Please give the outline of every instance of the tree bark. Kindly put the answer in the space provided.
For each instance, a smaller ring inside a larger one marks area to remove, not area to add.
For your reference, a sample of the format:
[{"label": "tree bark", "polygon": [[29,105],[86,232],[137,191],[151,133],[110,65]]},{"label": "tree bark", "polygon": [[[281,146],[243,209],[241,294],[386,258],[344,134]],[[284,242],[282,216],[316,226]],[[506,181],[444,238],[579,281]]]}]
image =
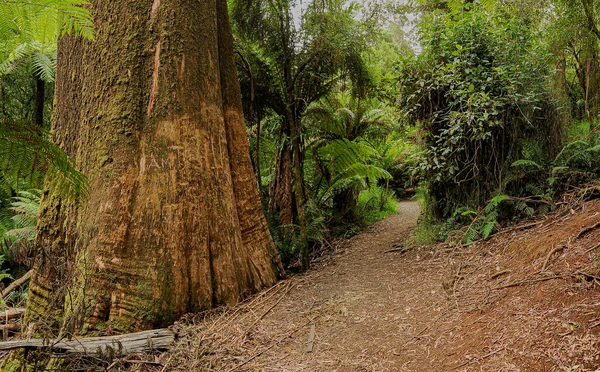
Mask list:
[{"label": "tree bark", "polygon": [[45,83],[36,73],[35,80],[36,83],[35,94],[34,122],[38,127],[43,128],[44,126],[44,114],[45,92]]},{"label": "tree bark", "polygon": [[28,300],[26,322],[34,322],[41,334],[76,334],[142,330],[168,324],[188,312],[197,312],[222,304],[232,304],[250,293],[274,284],[283,271],[267,227],[251,165],[233,53],[233,45],[225,0],[153,0],[153,4],[142,0],[124,2],[91,0],[91,8],[97,34],[93,42],[65,36],[59,43],[55,106],[53,126],[57,141],[89,178],[90,188],[89,197],[78,205],[55,194],[50,180],[42,201],[37,239],[38,252]]}]

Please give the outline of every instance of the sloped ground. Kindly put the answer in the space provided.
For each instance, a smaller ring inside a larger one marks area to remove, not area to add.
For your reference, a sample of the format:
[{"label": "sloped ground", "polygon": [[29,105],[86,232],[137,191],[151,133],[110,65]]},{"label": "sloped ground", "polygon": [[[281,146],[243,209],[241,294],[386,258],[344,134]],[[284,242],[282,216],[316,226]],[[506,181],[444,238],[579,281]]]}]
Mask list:
[{"label": "sloped ground", "polygon": [[600,273],[595,260],[600,251],[600,200],[594,200],[529,226],[529,230],[515,229],[505,230],[487,242],[469,248],[440,245],[402,253],[386,253],[394,244],[402,242],[415,224],[420,211],[415,202],[400,203],[400,213],[374,225],[368,231],[341,244],[337,254],[319,263],[307,274],[292,277],[235,308],[188,317],[174,327],[182,337],[173,351],[160,357],[163,371],[232,370],[271,371],[593,371],[600,366]]}]

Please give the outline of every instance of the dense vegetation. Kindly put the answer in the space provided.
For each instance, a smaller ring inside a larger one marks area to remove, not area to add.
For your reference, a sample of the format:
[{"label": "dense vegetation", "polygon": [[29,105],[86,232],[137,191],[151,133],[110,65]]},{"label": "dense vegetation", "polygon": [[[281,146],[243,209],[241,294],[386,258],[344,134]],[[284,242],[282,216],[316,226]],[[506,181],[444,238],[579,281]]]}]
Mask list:
[{"label": "dense vegetation", "polygon": [[[286,0],[244,1],[229,1],[236,59],[252,163],[271,232],[285,266],[307,268],[313,252],[327,247],[330,239],[354,234],[363,227],[397,211],[397,201],[415,190],[425,206],[420,238],[444,239],[450,231],[460,229],[459,238],[467,242],[490,236],[500,225],[549,211],[562,191],[600,177],[600,131],[597,123],[600,107],[600,36],[596,2],[585,0],[474,2],[420,0],[401,6],[386,2],[358,2],[335,0],[303,3]],[[80,1],[1,2],[0,6],[0,271],[17,277],[32,266],[37,208],[51,182],[62,182],[65,187],[51,189],[86,198],[86,178],[75,170],[72,161],[50,139],[57,44],[60,36],[93,38],[92,20]],[[417,28],[416,40],[408,31]]]}]

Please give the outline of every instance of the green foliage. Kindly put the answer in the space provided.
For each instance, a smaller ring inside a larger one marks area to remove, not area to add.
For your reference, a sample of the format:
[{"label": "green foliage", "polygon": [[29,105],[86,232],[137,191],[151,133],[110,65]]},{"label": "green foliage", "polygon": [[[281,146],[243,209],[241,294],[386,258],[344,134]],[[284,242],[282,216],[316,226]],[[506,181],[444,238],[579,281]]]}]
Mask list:
[{"label": "green foliage", "polygon": [[32,189],[27,191],[22,190],[18,192],[17,196],[12,198],[12,202],[8,210],[14,214],[10,218],[12,227],[3,232],[2,237],[8,240],[12,244],[22,241],[31,241],[35,238],[38,213],[40,202],[41,191],[36,189]]},{"label": "green foliage", "polygon": [[48,82],[53,82],[56,68],[56,47],[58,37],[67,34],[72,34],[88,38],[93,38],[93,26],[89,11],[82,6],[89,4],[84,0],[37,0],[32,2],[18,1],[7,1],[0,3],[0,76],[9,73],[25,58],[29,58],[38,76]]},{"label": "green foliage", "polygon": [[[300,254],[302,247],[302,243],[299,238],[298,234],[296,234],[294,229],[299,227],[286,225],[278,226],[271,216],[267,213],[269,223],[273,237],[281,257],[282,262],[285,266],[289,266]],[[329,217],[325,211],[317,206],[310,199],[306,206],[305,211],[307,215],[307,237],[309,245],[313,247],[318,245],[328,237],[329,230],[326,224]]]},{"label": "green foliage", "polygon": [[30,185],[41,185],[43,178],[47,175],[52,175],[56,187],[63,192],[72,196],[86,196],[87,190],[87,180],[85,176],[76,170],[72,161],[61,149],[49,140],[49,133],[33,125],[5,122],[0,125],[0,187],[9,190],[19,190],[19,182],[26,179]]},{"label": "green foliage", "polygon": [[[33,250],[32,243],[36,235],[36,229],[41,191],[35,189],[19,191],[15,197],[4,199],[5,195],[2,200],[10,200],[8,206],[0,205],[0,280],[11,278],[20,275],[22,271],[30,269]],[[26,297],[26,287],[12,293],[6,299],[7,302],[13,304],[20,304]]]},{"label": "green foliage", "polygon": [[377,148],[366,140],[382,135],[392,129],[389,112],[382,107],[375,107],[376,101],[357,99],[349,94],[342,92],[315,103],[308,108],[305,121],[309,124],[308,130],[311,140],[310,145],[317,170],[314,174],[318,179],[311,183],[314,197],[318,204],[324,206],[333,200],[333,208],[337,215],[353,219],[359,192],[368,188],[372,184],[376,184],[381,180],[388,180],[393,177],[384,167],[393,168],[395,158],[392,150],[386,153],[387,158],[382,157]]},{"label": "green foliage", "polygon": [[398,213],[398,201],[393,192],[386,192],[385,188],[377,186],[373,186],[360,192],[358,199],[357,213],[361,218],[364,225],[368,226],[393,214]]},{"label": "green foliage", "polygon": [[[501,194],[493,197],[484,207],[477,211],[468,207],[461,207],[455,210],[454,214],[448,224],[453,224],[466,225],[466,229],[458,230],[458,234],[461,234],[461,243],[468,244],[480,239],[486,240],[496,231],[501,227],[500,220],[508,220],[522,218],[529,218],[534,215],[535,209],[529,204],[540,202],[533,199],[525,198],[515,198],[508,195]],[[542,205],[548,205],[549,202],[542,200]]]},{"label": "green foliage", "polygon": [[518,175],[521,179],[527,180],[525,187],[529,194],[551,196],[557,196],[572,184],[581,184],[600,177],[600,144],[600,135],[594,132],[582,130],[580,123],[575,123],[577,135],[573,140],[566,142],[562,148],[551,162],[540,164],[532,160],[522,159],[515,162],[511,165],[520,171]]},{"label": "green foliage", "polygon": [[388,172],[381,168],[367,163],[370,157],[376,154],[376,150],[364,143],[343,139],[332,141],[324,147],[320,148],[319,153],[323,162],[328,169],[332,177],[330,183],[329,190],[332,191],[354,187],[362,188],[366,186],[368,181],[375,182],[380,179],[388,179],[392,177]]},{"label": "green foliage", "polygon": [[409,122],[419,122],[425,133],[425,157],[420,169],[429,186],[430,200],[428,212],[439,218],[451,216],[458,206],[463,205],[476,209],[498,193],[522,194],[524,186],[519,182],[507,182],[511,177],[511,164],[519,158],[526,143],[540,144],[546,153],[552,155],[560,144],[562,130],[546,82],[550,73],[547,62],[548,50],[528,24],[501,12],[492,12],[474,4],[469,11],[437,15],[428,19],[430,23],[422,24],[422,43],[427,46],[421,55],[404,63],[400,69],[401,107]]}]

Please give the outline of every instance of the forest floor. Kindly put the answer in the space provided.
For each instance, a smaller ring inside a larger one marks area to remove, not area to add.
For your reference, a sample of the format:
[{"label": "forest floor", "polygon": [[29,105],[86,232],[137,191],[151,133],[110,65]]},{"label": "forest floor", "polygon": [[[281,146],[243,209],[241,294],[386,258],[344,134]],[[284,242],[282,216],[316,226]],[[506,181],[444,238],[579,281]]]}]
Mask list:
[{"label": "forest floor", "polygon": [[198,370],[235,371],[593,371],[600,366],[600,278],[596,260],[600,247],[600,200],[596,199],[520,228],[505,229],[488,241],[469,247],[444,245],[417,248],[404,253],[386,252],[404,241],[416,223],[421,210],[416,202],[401,202],[399,213],[375,224],[362,234],[335,245],[334,253],[320,258],[308,273],[293,276],[236,307],[187,317],[173,327],[181,337],[174,350],[159,357],[165,371],[194,371]]}]

